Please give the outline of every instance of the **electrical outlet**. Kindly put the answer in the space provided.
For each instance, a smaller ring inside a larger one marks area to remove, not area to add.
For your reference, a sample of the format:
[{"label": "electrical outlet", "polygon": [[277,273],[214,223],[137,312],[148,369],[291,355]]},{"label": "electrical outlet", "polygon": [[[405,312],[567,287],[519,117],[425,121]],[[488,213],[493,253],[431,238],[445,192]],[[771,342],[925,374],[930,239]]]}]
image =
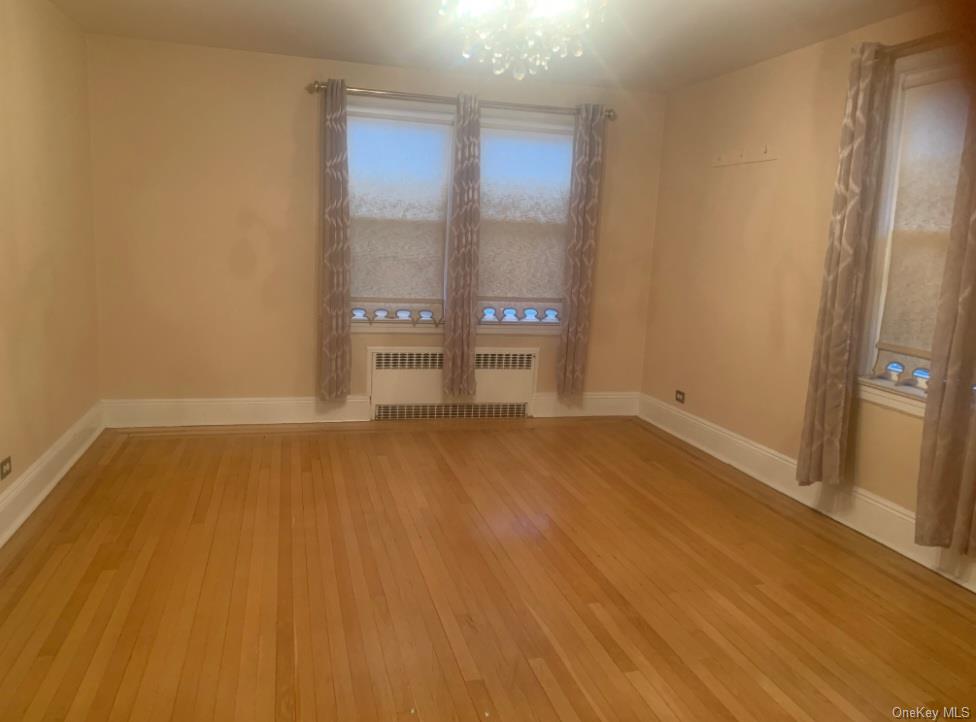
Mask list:
[{"label": "electrical outlet", "polygon": [[8,456],[0,462],[0,480],[7,478],[12,472],[12,459]]},{"label": "electrical outlet", "polygon": [[675,390],[675,398],[676,402],[683,404],[685,403],[685,392],[681,390]]}]

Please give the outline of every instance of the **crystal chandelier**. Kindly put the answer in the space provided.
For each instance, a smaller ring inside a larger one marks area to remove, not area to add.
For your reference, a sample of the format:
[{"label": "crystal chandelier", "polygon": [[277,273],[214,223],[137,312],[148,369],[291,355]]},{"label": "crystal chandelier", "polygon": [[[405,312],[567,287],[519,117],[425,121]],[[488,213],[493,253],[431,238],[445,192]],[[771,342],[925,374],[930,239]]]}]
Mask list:
[{"label": "crystal chandelier", "polygon": [[500,75],[510,71],[516,80],[548,70],[552,58],[583,55],[583,37],[593,22],[603,22],[606,0],[442,0],[441,12],[459,29],[464,39],[463,56],[490,65],[494,74]]}]

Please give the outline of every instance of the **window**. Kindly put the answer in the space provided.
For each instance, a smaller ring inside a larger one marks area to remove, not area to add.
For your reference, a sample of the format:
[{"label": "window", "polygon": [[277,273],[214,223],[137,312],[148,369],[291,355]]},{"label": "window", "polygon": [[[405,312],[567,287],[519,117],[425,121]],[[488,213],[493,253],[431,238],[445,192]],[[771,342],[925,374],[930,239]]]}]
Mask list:
[{"label": "window", "polygon": [[888,385],[922,395],[927,386],[932,341],[965,135],[969,102],[966,87],[949,51],[943,50],[901,58],[896,64],[879,217],[878,241],[874,247],[873,270],[869,285],[870,311],[867,375]]},{"label": "window", "polygon": [[[351,291],[355,326],[434,326],[442,319],[453,133],[453,109],[435,110],[417,104],[359,99],[348,107],[348,140],[350,205]],[[482,111],[482,141],[481,234],[479,264],[480,319],[483,326],[558,327],[562,307],[574,117]]]},{"label": "window", "polygon": [[496,118],[489,116],[483,120],[481,158],[481,229],[479,271],[479,298],[482,304],[482,323],[558,323],[564,283],[568,211],[573,144],[571,116],[562,122],[515,120],[511,116]]},{"label": "window", "polygon": [[435,317],[440,319],[444,285],[445,246],[452,137],[452,114],[417,109],[406,103],[391,112],[389,107],[363,102],[348,106],[348,149],[350,205],[351,291],[354,322],[370,319],[413,320],[432,324]]}]

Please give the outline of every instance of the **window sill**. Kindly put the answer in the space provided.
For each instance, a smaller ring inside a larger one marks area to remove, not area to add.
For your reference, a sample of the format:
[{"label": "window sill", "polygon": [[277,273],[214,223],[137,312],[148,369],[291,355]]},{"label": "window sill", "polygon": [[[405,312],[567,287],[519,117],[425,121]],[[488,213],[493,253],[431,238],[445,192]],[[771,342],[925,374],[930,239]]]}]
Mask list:
[{"label": "window sill", "polygon": [[[415,324],[395,321],[379,322],[353,322],[351,326],[352,333],[365,335],[378,334],[439,335],[443,334],[443,327],[430,324]],[[477,331],[478,335],[506,335],[545,336],[560,335],[562,324],[548,323],[505,323],[499,322],[492,324],[479,324]]]},{"label": "window sill", "polygon": [[861,400],[898,411],[919,418],[923,418],[925,413],[926,399],[922,393],[907,387],[896,387],[893,383],[877,379],[859,378],[858,383],[858,391],[857,396]]}]

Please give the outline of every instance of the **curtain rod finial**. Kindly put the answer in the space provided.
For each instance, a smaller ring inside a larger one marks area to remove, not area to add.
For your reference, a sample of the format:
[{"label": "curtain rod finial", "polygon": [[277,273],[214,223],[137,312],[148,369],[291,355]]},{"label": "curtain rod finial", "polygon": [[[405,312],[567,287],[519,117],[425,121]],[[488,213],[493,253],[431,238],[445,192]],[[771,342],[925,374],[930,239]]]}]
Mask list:
[{"label": "curtain rod finial", "polygon": [[609,120],[614,122],[617,118],[617,114],[615,110],[611,108],[605,111],[605,117]]},{"label": "curtain rod finial", "polygon": [[314,81],[305,87],[308,93],[313,94],[324,88],[327,84],[320,81]]}]

